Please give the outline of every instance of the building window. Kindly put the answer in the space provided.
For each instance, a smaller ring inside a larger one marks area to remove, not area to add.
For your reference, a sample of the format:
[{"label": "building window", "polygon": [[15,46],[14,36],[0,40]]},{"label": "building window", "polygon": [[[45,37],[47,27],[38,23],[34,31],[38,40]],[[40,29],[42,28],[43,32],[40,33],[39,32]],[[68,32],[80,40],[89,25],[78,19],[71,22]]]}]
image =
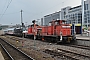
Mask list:
[{"label": "building window", "polygon": [[84,22],[87,23],[86,19]]},{"label": "building window", "polygon": [[88,11],[88,4],[86,4],[87,9]]},{"label": "building window", "polygon": [[88,20],[88,23],[90,23],[90,20]]},{"label": "building window", "polygon": [[64,15],[66,15],[66,12],[64,10]]},{"label": "building window", "polygon": [[69,16],[70,18],[70,15]]},{"label": "building window", "polygon": [[89,11],[87,11],[87,14],[89,14]]},{"label": "building window", "polygon": [[83,13],[86,14],[86,11]]},{"label": "building window", "polygon": [[84,4],[84,10],[88,10],[88,4]]}]

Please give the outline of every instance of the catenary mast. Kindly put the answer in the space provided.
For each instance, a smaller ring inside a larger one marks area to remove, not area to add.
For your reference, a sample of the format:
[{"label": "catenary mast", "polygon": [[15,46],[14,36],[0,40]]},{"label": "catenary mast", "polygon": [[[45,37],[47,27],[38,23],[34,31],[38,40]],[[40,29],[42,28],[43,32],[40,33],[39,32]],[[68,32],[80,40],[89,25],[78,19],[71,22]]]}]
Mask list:
[{"label": "catenary mast", "polygon": [[[84,21],[84,0],[82,0],[82,18],[81,25],[83,29]],[[81,28],[81,34],[83,32]]]}]

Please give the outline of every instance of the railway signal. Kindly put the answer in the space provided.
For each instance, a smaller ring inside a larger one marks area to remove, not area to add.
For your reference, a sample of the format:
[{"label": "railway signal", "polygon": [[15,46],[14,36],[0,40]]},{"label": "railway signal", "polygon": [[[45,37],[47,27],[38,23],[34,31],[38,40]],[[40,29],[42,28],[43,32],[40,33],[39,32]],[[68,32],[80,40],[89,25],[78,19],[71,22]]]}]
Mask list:
[{"label": "railway signal", "polygon": [[36,45],[35,41],[36,37],[36,27],[35,20],[32,21],[32,22],[34,26],[34,48]]}]

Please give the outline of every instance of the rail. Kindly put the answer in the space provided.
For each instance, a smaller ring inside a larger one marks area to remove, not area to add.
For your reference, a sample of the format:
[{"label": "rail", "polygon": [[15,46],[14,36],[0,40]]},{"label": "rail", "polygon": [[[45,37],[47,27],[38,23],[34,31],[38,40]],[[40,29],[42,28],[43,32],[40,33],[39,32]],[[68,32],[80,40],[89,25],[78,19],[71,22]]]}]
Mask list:
[{"label": "rail", "polygon": [[0,42],[0,44],[1,46],[9,57],[10,57],[10,60],[14,60],[14,59],[5,48]]},{"label": "rail", "polygon": [[2,40],[11,46],[15,49],[20,52],[26,56],[31,60],[36,60],[34,59],[25,53],[18,49],[13,45],[12,45],[6,41],[4,39],[0,38]]},{"label": "rail", "polygon": [[78,48],[89,50],[90,50],[90,46],[78,45],[69,45],[71,44],[67,45],[67,44],[63,46],[68,46]]},{"label": "rail", "polygon": [[62,49],[58,48],[57,50],[49,49],[47,49],[43,52],[50,54],[50,55],[59,56],[63,56],[69,59],[76,60],[82,60],[83,58],[88,59],[90,59],[90,56],[88,55],[83,54],[83,55],[78,53],[67,50]]}]

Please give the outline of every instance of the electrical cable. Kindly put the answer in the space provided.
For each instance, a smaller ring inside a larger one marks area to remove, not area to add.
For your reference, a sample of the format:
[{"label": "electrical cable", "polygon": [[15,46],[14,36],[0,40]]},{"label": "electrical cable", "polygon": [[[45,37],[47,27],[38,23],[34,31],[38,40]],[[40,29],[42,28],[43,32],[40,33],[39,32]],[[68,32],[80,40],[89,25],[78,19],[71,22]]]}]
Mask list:
[{"label": "electrical cable", "polygon": [[0,19],[1,21],[1,19],[5,13],[12,1],[12,0],[8,3],[8,4],[3,14],[1,15]]},{"label": "electrical cable", "polygon": [[3,12],[5,6],[7,2],[8,1],[6,1],[3,7],[1,12]]}]

